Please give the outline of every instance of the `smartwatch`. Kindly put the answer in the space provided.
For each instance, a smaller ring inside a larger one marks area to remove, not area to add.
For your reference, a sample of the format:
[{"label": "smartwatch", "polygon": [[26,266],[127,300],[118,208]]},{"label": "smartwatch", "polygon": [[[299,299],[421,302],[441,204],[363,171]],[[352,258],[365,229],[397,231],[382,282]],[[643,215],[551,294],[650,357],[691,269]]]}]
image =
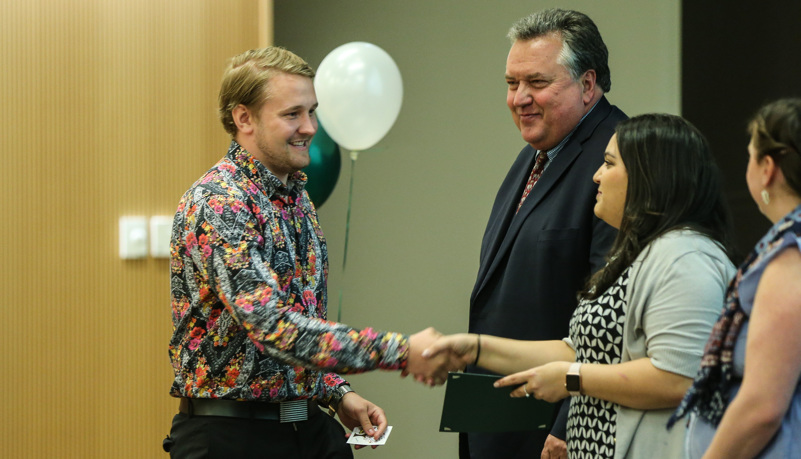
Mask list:
[{"label": "smartwatch", "polygon": [[581,378],[580,371],[581,363],[576,362],[571,364],[566,374],[565,387],[571,396],[577,396],[581,395]]},{"label": "smartwatch", "polygon": [[351,387],[347,384],[343,384],[336,387],[333,392],[330,399],[329,404],[329,408],[335,412],[338,410],[340,404],[343,397],[348,393],[353,391]]}]

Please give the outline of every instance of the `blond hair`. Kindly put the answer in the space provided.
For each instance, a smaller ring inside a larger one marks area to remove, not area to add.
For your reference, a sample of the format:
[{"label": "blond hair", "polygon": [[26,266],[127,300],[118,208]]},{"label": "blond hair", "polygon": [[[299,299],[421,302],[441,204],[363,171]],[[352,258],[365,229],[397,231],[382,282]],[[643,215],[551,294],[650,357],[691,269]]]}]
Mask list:
[{"label": "blond hair", "polygon": [[315,72],[302,58],[283,48],[275,46],[247,51],[232,58],[224,72],[219,97],[219,117],[226,131],[234,137],[238,131],[237,127],[233,119],[232,110],[241,104],[257,113],[263,104],[270,96],[269,82],[273,76],[280,72],[314,78]]}]

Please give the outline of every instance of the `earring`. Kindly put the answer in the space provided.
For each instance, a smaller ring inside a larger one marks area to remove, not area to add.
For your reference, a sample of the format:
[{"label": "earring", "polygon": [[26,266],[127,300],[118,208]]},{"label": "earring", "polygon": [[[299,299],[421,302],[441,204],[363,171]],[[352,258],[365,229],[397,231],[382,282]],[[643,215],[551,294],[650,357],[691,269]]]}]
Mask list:
[{"label": "earring", "polygon": [[768,205],[770,202],[770,196],[767,190],[763,189],[761,192],[761,197],[765,205]]}]

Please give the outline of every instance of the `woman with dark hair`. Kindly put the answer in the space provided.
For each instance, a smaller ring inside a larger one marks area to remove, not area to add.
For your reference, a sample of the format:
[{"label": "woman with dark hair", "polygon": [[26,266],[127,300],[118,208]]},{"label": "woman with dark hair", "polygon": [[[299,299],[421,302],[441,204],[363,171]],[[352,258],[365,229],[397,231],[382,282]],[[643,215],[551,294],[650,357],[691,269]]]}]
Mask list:
[{"label": "woman with dark hair", "polygon": [[749,125],[751,140],[748,146],[749,158],[746,179],[750,193],[760,210],[774,225],[759,242],[738,270],[727,291],[725,307],[707,343],[700,372],[671,422],[691,411],[687,437],[687,456],[691,458],[801,458],[801,276],[801,99],[784,99],[766,105],[759,110]]},{"label": "woman with dark hair", "polygon": [[432,356],[444,352],[506,376],[495,383],[497,387],[515,385],[512,396],[532,396],[553,402],[572,395],[568,421],[567,449],[570,458],[655,457],[679,457],[683,443],[683,432],[668,432],[665,424],[698,371],[704,342],[717,316],[726,284],[735,270],[727,255],[729,244],[729,215],[721,191],[719,174],[705,138],[690,123],[674,115],[648,114],[619,123],[605,153],[604,162],[593,177],[599,187],[594,214],[619,230],[606,266],[590,279],[570,322],[569,337],[559,341],[520,341],[483,335],[461,334],[441,338],[423,354]]}]

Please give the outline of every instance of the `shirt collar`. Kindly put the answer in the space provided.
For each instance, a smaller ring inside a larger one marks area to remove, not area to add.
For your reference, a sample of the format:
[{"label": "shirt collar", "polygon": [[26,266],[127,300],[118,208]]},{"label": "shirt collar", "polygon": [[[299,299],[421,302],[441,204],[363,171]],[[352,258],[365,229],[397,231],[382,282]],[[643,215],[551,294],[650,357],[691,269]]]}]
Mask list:
[{"label": "shirt collar", "polygon": [[228,159],[241,169],[246,176],[255,182],[257,186],[261,187],[266,195],[271,198],[276,194],[283,196],[290,195],[300,195],[305,187],[307,181],[307,177],[305,173],[301,171],[297,171],[289,175],[286,186],[263,164],[258,160],[235,140],[232,140],[227,155]]}]

